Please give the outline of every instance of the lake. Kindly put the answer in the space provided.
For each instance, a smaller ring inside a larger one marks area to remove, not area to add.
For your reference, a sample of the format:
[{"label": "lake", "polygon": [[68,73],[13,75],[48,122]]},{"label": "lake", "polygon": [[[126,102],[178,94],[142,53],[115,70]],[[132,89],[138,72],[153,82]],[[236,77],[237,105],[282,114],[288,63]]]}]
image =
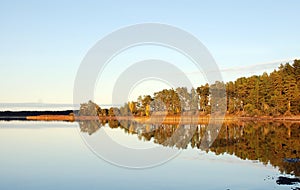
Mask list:
[{"label": "lake", "polygon": [[300,125],[295,123],[243,122],[228,123],[219,126],[195,125],[142,125],[134,122],[102,121],[76,122],[58,122],[0,121],[0,179],[0,189],[131,189],[228,189],[232,190],[253,189],[295,189],[300,188],[300,183],[289,185],[284,179],[293,179],[300,176]]}]

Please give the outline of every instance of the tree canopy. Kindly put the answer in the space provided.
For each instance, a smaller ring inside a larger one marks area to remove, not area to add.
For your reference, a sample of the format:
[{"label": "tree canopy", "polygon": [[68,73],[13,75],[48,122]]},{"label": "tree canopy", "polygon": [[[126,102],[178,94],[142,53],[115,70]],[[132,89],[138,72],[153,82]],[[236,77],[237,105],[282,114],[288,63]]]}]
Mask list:
[{"label": "tree canopy", "polygon": [[265,72],[261,75],[255,75],[248,77],[242,77],[224,84],[223,82],[217,81],[213,84],[205,84],[193,89],[189,90],[185,87],[181,87],[174,89],[164,89],[151,95],[140,96],[136,101],[126,102],[121,108],[112,108],[108,110],[103,110],[99,107],[91,108],[96,106],[90,102],[90,104],[82,104],[80,111],[85,115],[88,109],[94,113],[96,110],[100,116],[113,116],[117,113],[124,116],[132,115],[137,116],[149,116],[153,113],[160,114],[176,115],[184,113],[189,114],[201,113],[202,114],[209,114],[213,111],[222,109],[226,110],[230,114],[236,114],[246,116],[254,116],[263,115],[272,116],[300,114],[300,60],[294,60],[293,64],[288,63],[280,65],[278,69],[269,74]]}]

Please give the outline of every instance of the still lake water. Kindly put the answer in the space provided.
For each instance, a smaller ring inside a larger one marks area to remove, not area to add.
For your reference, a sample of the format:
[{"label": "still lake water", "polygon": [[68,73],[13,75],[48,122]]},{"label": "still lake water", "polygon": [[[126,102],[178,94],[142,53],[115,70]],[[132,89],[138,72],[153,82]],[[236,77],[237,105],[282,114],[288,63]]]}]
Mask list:
[{"label": "still lake water", "polygon": [[[166,140],[181,126],[166,125],[162,126],[144,126],[149,132],[139,131],[135,125],[125,123],[121,126],[116,122],[82,122],[78,123],[58,122],[34,122],[0,121],[0,189],[136,189],[228,189],[232,190],[255,189],[295,189],[300,187],[299,183],[292,185],[279,185],[276,181],[282,176],[293,178],[300,175],[300,166],[297,159],[300,155],[300,124],[258,123],[246,123],[224,124],[218,132],[218,135],[209,149],[203,150],[199,149],[206,126],[202,125],[193,126],[194,130],[192,135],[188,142],[178,143],[172,143]],[[116,166],[102,159],[86,145],[86,138],[95,138],[103,132],[119,143],[132,148],[141,149],[157,147],[162,147],[166,149],[181,150],[176,157],[165,163],[154,167],[142,169],[133,169]]]}]

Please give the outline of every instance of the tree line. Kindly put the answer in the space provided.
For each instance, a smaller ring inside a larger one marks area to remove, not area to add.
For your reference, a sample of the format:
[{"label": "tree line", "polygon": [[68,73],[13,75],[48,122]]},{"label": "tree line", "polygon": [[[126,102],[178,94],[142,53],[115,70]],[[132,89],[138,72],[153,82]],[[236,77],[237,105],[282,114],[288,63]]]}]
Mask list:
[{"label": "tree line", "polygon": [[151,95],[139,96],[137,100],[128,102],[119,108],[113,107],[106,109],[102,109],[96,104],[90,101],[84,104],[81,104],[80,113],[82,115],[114,116],[117,115],[127,116],[131,115],[136,116],[149,116],[153,114],[164,115],[173,115],[184,114],[188,115],[197,114],[209,114],[213,112],[220,112],[223,110],[230,114],[234,114],[244,116],[252,116],[267,115],[265,116],[295,115],[300,113],[300,60],[294,60],[292,66],[290,63],[282,64],[279,67],[269,74],[265,72],[261,75],[255,75],[248,77],[241,77],[236,80],[225,83],[217,81],[213,84],[205,84],[189,90],[185,87],[179,87],[175,89],[164,89]]}]

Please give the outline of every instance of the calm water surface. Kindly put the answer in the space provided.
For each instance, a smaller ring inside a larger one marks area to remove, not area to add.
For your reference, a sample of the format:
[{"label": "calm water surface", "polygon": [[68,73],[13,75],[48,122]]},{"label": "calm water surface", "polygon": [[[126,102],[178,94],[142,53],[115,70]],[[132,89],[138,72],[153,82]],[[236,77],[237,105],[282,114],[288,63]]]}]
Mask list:
[{"label": "calm water surface", "polygon": [[[207,126],[202,125],[192,126],[196,128],[189,143],[165,143],[172,133],[182,126],[176,126],[166,125],[162,127],[153,125],[145,126],[144,131],[137,130],[135,125],[127,123],[121,125],[117,122],[87,122],[75,123],[53,122],[9,122],[1,121],[0,126],[0,189],[129,189],[228,189],[232,190],[253,189],[295,189],[299,187],[299,183],[292,185],[279,185],[277,180],[282,176],[290,178],[300,176],[299,163],[296,159],[300,157],[300,124],[256,123],[228,124],[222,126],[216,139],[209,149],[205,151],[200,149],[200,142]],[[172,149],[181,149],[180,154],[168,162],[156,167],[145,169],[131,169],[115,166],[101,159],[87,147],[81,135],[93,138],[104,131],[116,141],[127,146],[137,148],[144,148],[156,146],[162,146]]]}]

